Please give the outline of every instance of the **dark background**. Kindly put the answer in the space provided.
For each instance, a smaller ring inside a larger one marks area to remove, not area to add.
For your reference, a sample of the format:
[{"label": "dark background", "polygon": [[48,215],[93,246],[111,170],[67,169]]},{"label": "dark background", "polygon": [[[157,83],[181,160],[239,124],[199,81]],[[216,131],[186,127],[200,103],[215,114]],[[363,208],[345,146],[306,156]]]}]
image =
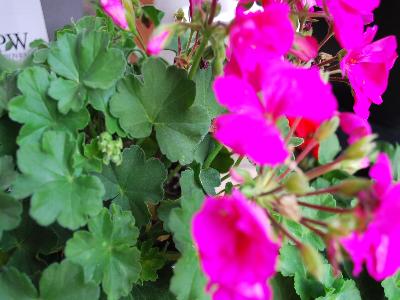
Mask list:
[{"label": "dark background", "polygon": [[[371,106],[371,114],[369,119],[374,131],[378,134],[380,139],[395,143],[396,142],[400,143],[400,60],[398,59],[390,74],[389,86],[386,92],[383,96],[384,103],[380,106],[374,105]],[[389,35],[396,35],[398,43],[400,40],[400,2],[396,0],[381,0],[381,6],[375,12],[375,23],[379,28],[376,40]],[[349,87],[344,84],[334,83],[334,90],[340,104],[340,111],[352,111],[354,101]],[[332,39],[322,50],[334,55],[340,49],[336,42]],[[326,25],[320,22],[314,29],[319,39],[322,40],[327,30]]]}]

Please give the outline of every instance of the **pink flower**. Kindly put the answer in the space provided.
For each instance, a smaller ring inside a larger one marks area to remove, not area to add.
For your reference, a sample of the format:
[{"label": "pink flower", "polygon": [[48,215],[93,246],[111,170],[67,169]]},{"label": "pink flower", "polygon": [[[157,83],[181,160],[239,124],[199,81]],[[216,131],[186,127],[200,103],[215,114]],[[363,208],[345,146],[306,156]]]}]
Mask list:
[{"label": "pink flower", "polygon": [[261,165],[267,165],[274,166],[283,162],[288,156],[288,152],[278,129],[273,123],[257,116],[252,116],[249,114],[232,113],[218,117],[215,121],[215,138],[225,145],[231,148],[240,155],[247,155],[255,162]]},{"label": "pink flower", "polygon": [[342,131],[349,136],[348,143],[351,144],[364,137],[368,135],[372,134],[371,127],[367,120],[356,115],[352,113],[340,113],[340,124]]},{"label": "pink flower", "polygon": [[256,58],[279,57],[287,53],[291,48],[294,38],[294,30],[289,17],[290,8],[287,4],[273,3],[264,7],[263,11],[245,13],[240,9],[238,9],[236,18],[230,30],[230,46],[233,50],[233,54],[241,64],[246,64],[248,69],[252,69],[255,65]]},{"label": "pink flower", "polygon": [[129,28],[125,13],[125,10],[122,4],[121,0],[100,0],[100,3],[102,8],[107,15],[111,17],[115,24],[122,28],[123,29],[127,30]]},{"label": "pink flower", "polygon": [[319,45],[317,40],[314,37],[310,36],[302,36],[298,34],[296,34],[293,47],[290,51],[290,53],[296,56],[303,61],[307,62],[315,58],[318,54]]},{"label": "pink flower", "polygon": [[281,116],[292,117],[301,117],[319,124],[333,116],[337,108],[337,103],[330,86],[323,82],[317,69],[307,69],[295,67],[289,63],[275,60],[260,68],[260,76],[256,84],[251,84],[245,79],[233,74],[217,78],[214,84],[214,88],[218,102],[227,108],[231,113],[217,118],[215,122],[216,127],[214,135],[221,142],[231,148],[236,152],[242,155],[246,155],[255,162],[262,165],[276,165],[283,162],[288,156],[283,139],[275,123]]},{"label": "pink flower", "polygon": [[354,109],[357,114],[364,118],[369,118],[369,110],[371,103],[378,104],[382,104],[382,94],[386,91],[390,69],[392,68],[397,57],[396,49],[397,43],[395,36],[390,36],[372,43],[377,30],[377,26],[368,29],[364,35],[364,40],[360,46],[349,51],[341,62],[341,68],[343,72],[349,79],[351,85],[355,93],[355,102]]},{"label": "pink flower", "polygon": [[375,181],[371,191],[360,196],[360,202],[359,215],[364,219],[373,219],[368,225],[364,232],[355,232],[342,239],[341,243],[352,259],[354,263],[354,268],[353,272],[356,276],[361,272],[363,263],[366,262],[367,269],[371,276],[377,280],[382,280],[394,274],[400,267],[400,254],[398,250],[400,247],[400,224],[399,220],[400,208],[400,184],[393,184],[392,174],[389,159],[386,154],[380,154],[375,165],[371,168],[370,175]]},{"label": "pink flower", "polygon": [[167,29],[166,29],[152,36],[149,41],[147,45],[147,53],[150,55],[158,55],[164,48],[171,36],[171,31]]},{"label": "pink flower", "polygon": [[217,198],[207,197],[200,212],[197,213],[193,219],[193,236],[198,249],[202,268],[209,280],[209,292],[214,292],[213,300],[264,300],[271,299],[267,280],[275,274],[279,245],[271,239],[271,227],[267,217],[261,208],[247,200],[240,192],[234,191],[232,195]]},{"label": "pink flower", "polygon": [[[373,11],[380,5],[380,0],[365,0],[361,1],[357,0],[326,0],[326,2],[329,12],[333,19],[334,25],[335,35],[342,46],[347,49],[351,49],[360,45],[363,41],[364,25],[373,22]],[[322,1],[319,0],[320,7],[322,7]]]}]

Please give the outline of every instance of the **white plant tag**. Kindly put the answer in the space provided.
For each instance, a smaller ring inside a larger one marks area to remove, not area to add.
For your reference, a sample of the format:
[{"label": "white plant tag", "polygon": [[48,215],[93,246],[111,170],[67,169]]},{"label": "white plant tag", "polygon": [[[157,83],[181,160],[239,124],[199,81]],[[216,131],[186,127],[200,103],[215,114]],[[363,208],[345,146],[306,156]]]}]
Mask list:
[{"label": "white plant tag", "polygon": [[0,0],[0,53],[10,59],[15,60],[23,60],[30,52],[29,44],[36,39],[42,39],[48,42],[48,37],[43,12],[40,0]]}]

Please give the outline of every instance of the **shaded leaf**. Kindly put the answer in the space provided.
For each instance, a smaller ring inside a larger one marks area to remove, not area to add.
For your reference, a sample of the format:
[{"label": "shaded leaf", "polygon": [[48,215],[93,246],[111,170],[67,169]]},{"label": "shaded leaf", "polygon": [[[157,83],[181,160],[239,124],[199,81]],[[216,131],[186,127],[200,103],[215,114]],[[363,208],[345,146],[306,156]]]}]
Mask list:
[{"label": "shaded leaf", "polygon": [[168,159],[174,162],[178,161],[184,165],[193,161],[195,150],[209,129],[210,120],[204,108],[197,106],[192,106],[196,94],[194,82],[188,79],[186,71],[172,66],[167,68],[163,61],[151,58],[144,63],[142,69],[144,79],[143,83],[133,76],[128,77],[118,83],[116,95],[112,97],[110,104],[110,110],[113,115],[118,118],[121,126],[129,135],[135,138],[144,138],[149,136],[154,126],[156,137],[162,153],[166,155]]},{"label": "shaded leaf", "polygon": [[143,150],[137,146],[133,146],[123,151],[122,156],[123,157],[122,164],[119,166],[112,164],[103,168],[103,173],[98,175],[102,181],[106,189],[105,199],[111,199],[125,209],[130,209],[135,218],[136,223],[139,227],[148,223],[149,219],[149,214],[146,202],[157,204],[163,197],[163,184],[166,179],[167,173],[166,169],[160,161],[153,158],[146,160]]},{"label": "shaded leaf", "polygon": [[135,220],[130,212],[124,211],[117,205],[112,205],[110,211],[105,208],[95,217],[89,220],[88,225],[89,231],[79,231],[74,234],[73,238],[67,242],[66,251],[66,255],[69,260],[82,266],[85,276],[86,281],[94,280],[97,283],[102,283],[103,288],[109,299],[118,299],[123,296],[127,296],[131,290],[132,284],[138,280],[141,272],[140,259],[140,253],[136,246],[136,242],[139,234],[138,230],[135,226]]},{"label": "shaded leaf", "polygon": [[0,239],[1,239],[3,231],[7,231],[11,230],[15,228],[19,225],[21,218],[22,211],[22,207],[21,203],[9,195],[4,193],[0,190]]},{"label": "shaded leaf", "polygon": [[57,109],[57,103],[46,95],[50,84],[50,75],[46,70],[40,67],[32,67],[25,70],[19,75],[18,82],[18,87],[23,94],[11,100],[9,104],[9,114],[11,119],[19,123],[24,124],[20,132],[17,140],[20,145],[25,143],[30,144],[37,143],[45,131],[52,130],[61,130],[73,133],[80,129],[83,129],[87,124],[89,120],[89,115],[86,108],[78,113],[71,113],[64,115],[60,114]]},{"label": "shaded leaf", "polygon": [[101,182],[97,177],[84,174],[82,168],[74,168],[74,161],[75,157],[80,155],[77,150],[77,145],[70,135],[64,132],[46,132],[43,137],[42,143],[30,145],[24,144],[17,153],[18,161],[18,165],[23,175],[16,182],[14,188],[16,190],[20,189],[28,194],[32,194],[30,213],[33,218],[40,224],[46,226],[57,220],[61,226],[71,229],[76,229],[86,224],[88,217],[96,215],[102,209],[102,198],[104,194],[104,188]]},{"label": "shaded leaf", "polygon": [[66,79],[60,78],[52,81],[49,91],[49,95],[58,101],[58,107],[59,111],[65,114],[71,110],[77,112],[81,110],[87,102],[88,89],[97,89],[106,90],[112,87],[123,74],[126,67],[125,59],[122,51],[114,48],[109,48],[109,33],[101,31],[83,31],[77,34],[65,33],[53,44],[48,55],[48,62],[52,70]]}]

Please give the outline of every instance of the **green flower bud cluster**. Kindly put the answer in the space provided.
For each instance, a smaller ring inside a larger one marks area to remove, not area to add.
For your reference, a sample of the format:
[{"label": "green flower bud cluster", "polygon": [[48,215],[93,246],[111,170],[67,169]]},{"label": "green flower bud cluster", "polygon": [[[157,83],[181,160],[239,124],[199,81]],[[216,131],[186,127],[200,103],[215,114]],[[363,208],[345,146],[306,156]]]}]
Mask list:
[{"label": "green flower bud cluster", "polygon": [[121,150],[122,152],[123,146],[122,139],[120,138],[113,140],[113,137],[107,132],[103,132],[100,136],[98,141],[98,145],[99,149],[103,155],[103,162],[105,165],[109,165],[111,161],[117,165],[120,165],[122,162],[122,155]]}]

